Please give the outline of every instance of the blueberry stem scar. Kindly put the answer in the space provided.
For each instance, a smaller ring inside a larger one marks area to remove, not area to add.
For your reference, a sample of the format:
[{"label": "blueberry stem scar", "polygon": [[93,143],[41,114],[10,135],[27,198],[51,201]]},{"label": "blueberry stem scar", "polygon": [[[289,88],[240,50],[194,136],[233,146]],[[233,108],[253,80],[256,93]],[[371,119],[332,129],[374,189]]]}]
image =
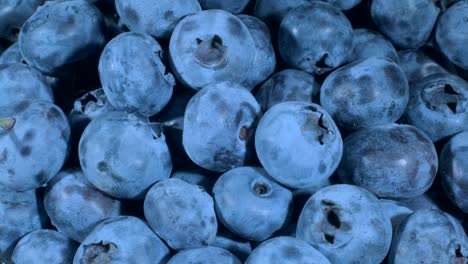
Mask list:
[{"label": "blueberry stem scar", "polygon": [[0,118],[0,127],[4,130],[9,130],[15,126],[16,120],[13,118],[8,117],[10,118]]}]

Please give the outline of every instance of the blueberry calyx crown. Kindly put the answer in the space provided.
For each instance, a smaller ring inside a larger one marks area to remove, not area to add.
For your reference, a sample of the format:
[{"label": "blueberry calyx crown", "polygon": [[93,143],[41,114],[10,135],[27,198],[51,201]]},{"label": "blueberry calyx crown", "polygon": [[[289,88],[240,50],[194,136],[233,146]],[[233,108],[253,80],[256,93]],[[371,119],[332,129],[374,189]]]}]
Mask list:
[{"label": "blueberry calyx crown", "polygon": [[223,45],[223,41],[219,35],[215,35],[209,39],[203,40],[200,38],[196,38],[196,42],[198,46],[194,54],[197,63],[207,68],[214,69],[219,69],[224,68],[227,64],[227,47]]}]

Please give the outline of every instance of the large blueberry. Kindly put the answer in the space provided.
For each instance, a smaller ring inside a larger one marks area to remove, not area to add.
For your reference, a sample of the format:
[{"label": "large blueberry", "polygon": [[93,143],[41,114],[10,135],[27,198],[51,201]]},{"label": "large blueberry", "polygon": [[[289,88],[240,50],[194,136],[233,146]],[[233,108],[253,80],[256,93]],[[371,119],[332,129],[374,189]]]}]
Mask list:
[{"label": "large blueberry", "polygon": [[338,174],[343,181],[355,184],[363,187],[380,197],[408,198],[420,195],[427,191],[432,184],[436,175],[438,166],[438,157],[434,146],[430,139],[420,130],[415,127],[407,125],[388,124],[371,128],[359,130],[347,137],[344,141],[344,149],[342,161],[338,170]]},{"label": "large blueberry", "polygon": [[358,28],[353,31],[354,36],[353,39],[353,49],[352,53],[349,58],[348,61],[360,60],[369,58],[373,56],[385,57],[394,61],[394,62],[398,62],[398,56],[397,52],[395,48],[390,41],[379,33],[379,32],[363,28]]},{"label": "large blueberry", "polygon": [[264,169],[256,167],[239,167],[226,172],[217,180],[213,188],[213,193],[217,215],[222,223],[234,233],[246,239],[257,241],[263,241],[269,238],[278,230],[287,223],[288,217],[292,209],[292,192],[271,179]]},{"label": "large blueberry", "polygon": [[60,233],[53,230],[43,229],[39,230],[33,231],[21,238],[15,247],[11,257],[14,264],[29,264],[33,263],[38,264],[57,264],[72,263],[75,252],[79,245],[79,244]]},{"label": "large blueberry", "polygon": [[181,19],[187,15],[196,13],[202,10],[197,0],[140,0],[136,1],[130,0],[116,0],[115,3],[116,10],[120,17],[120,22],[125,24],[131,31],[135,32],[146,33],[156,38],[161,38],[168,39],[176,25]]},{"label": "large blueberry", "polygon": [[169,51],[171,64],[178,79],[187,86],[192,88],[198,90],[207,85],[224,81],[234,81],[240,83],[247,79],[249,75],[245,74],[252,69],[256,54],[255,42],[248,29],[240,19],[226,11],[220,10],[205,10],[192,15],[187,16],[178,23],[171,37],[169,45]]},{"label": "large blueberry", "polygon": [[418,48],[422,46],[428,41],[441,9],[435,3],[439,1],[427,0],[396,0],[392,1],[382,0],[371,0],[371,17],[381,32],[387,36],[394,44],[402,48]]},{"label": "large blueberry", "polygon": [[235,256],[230,252],[224,249],[216,247],[210,246],[202,247],[193,249],[189,249],[183,250],[174,255],[166,264],[186,264],[190,263],[205,264],[241,264],[242,262]]},{"label": "large blueberry", "polygon": [[0,117],[12,118],[16,121],[11,128],[0,131],[0,184],[17,191],[22,191],[34,189],[45,185],[54,176],[59,172],[68,157],[70,132],[70,127],[66,116],[59,107],[49,102],[43,101],[23,101],[0,108]]},{"label": "large blueberry", "polygon": [[348,130],[352,130],[390,123],[397,121],[404,112],[409,100],[409,87],[407,79],[404,72],[396,63],[389,59],[381,57],[370,57],[370,58],[352,63],[340,68],[332,73],[327,77],[322,85],[320,95],[320,103],[330,114],[338,125]]},{"label": "large blueberry", "polygon": [[132,216],[120,216],[118,217],[109,218],[97,225],[81,244],[74,255],[73,264],[100,264],[109,263],[144,264],[165,263],[169,257],[169,249],[153,231],[148,227],[147,223],[140,219]]},{"label": "large blueberry", "polygon": [[279,103],[289,101],[300,101],[310,103],[318,103],[319,101],[320,86],[316,81],[313,75],[303,71],[292,69],[287,69],[282,71],[277,72],[261,85],[255,96],[264,112],[273,106]]},{"label": "large blueberry", "polygon": [[388,253],[392,237],[392,226],[389,218],[382,209],[378,200],[374,195],[363,188],[353,185],[339,184],[325,187],[311,196],[303,208],[297,224],[297,238],[304,240],[317,249],[333,263],[354,263],[371,264],[380,263]]},{"label": "large blueberry", "polygon": [[214,206],[213,198],[197,185],[190,184],[182,180],[174,178],[170,178],[157,182],[148,192],[144,201],[144,211],[145,217],[153,230],[172,248],[178,250],[206,246],[212,243],[215,239],[218,227]]},{"label": "large blueberry", "polygon": [[449,72],[428,56],[421,50],[402,50],[398,51],[398,55],[399,59],[398,63],[401,68],[405,73],[407,77],[409,83],[417,82],[426,77],[433,74],[438,73],[447,73]]},{"label": "large blueberry", "polygon": [[40,6],[46,1],[44,0],[30,0],[26,1],[20,0],[10,0],[6,1],[1,1],[0,6],[0,38],[7,39],[11,41],[16,41],[18,32],[23,24],[36,10]]},{"label": "large blueberry", "polygon": [[243,166],[246,161],[253,153],[252,144],[255,126],[260,112],[260,107],[252,94],[242,86],[232,82],[223,82],[208,86],[199,91],[189,102],[185,110],[183,134],[183,145],[189,157],[197,164],[206,169],[214,171],[223,172],[233,168]]},{"label": "large blueberry", "polygon": [[321,253],[313,247],[305,242],[294,237],[280,236],[268,240],[257,246],[248,258],[245,264],[260,264],[271,263],[294,264],[330,264],[330,261]]},{"label": "large blueberry", "polygon": [[293,67],[315,74],[321,74],[331,71],[346,62],[352,51],[353,33],[351,25],[345,15],[336,7],[324,2],[316,2],[314,1],[307,5],[297,7],[289,12],[284,18],[281,23],[278,34],[279,39],[278,46],[280,54],[287,64]]},{"label": "large blueberry", "polygon": [[426,133],[434,142],[468,129],[468,82],[455,75],[447,73],[437,73],[426,77],[412,84],[410,88],[410,99],[404,114],[404,122],[408,123],[417,127]]},{"label": "large blueberry", "polygon": [[245,9],[248,4],[249,4],[250,0],[198,0],[203,8],[204,9],[221,9],[235,14],[240,13]]},{"label": "large blueberry", "polygon": [[83,60],[99,52],[106,40],[104,34],[102,13],[93,5],[83,0],[71,0],[69,1],[48,1],[35,12],[22,26],[19,35],[19,44],[21,52],[26,62],[30,65],[35,67],[47,75],[57,75],[67,73],[73,64]]},{"label": "large blueberry", "polygon": [[255,142],[256,152],[261,163],[265,169],[274,179],[283,184],[295,188],[303,188],[312,187],[320,184],[334,172],[340,161],[343,147],[341,135],[330,115],[320,106],[312,103],[296,102],[285,102],[276,105],[269,109],[259,122],[255,136]]}]

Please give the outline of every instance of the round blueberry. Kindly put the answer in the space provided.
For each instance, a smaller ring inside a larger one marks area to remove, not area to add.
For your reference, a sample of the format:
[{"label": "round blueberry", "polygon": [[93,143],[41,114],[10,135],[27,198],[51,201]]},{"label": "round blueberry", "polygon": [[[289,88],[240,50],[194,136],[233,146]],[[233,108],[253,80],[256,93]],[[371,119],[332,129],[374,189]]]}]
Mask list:
[{"label": "round blueberry", "polygon": [[392,60],[397,63],[399,58],[395,48],[390,41],[380,34],[379,32],[363,28],[358,28],[353,31],[354,36],[353,39],[353,50],[351,55],[348,60],[351,62],[355,60],[361,60],[369,58],[373,56],[384,57]]}]

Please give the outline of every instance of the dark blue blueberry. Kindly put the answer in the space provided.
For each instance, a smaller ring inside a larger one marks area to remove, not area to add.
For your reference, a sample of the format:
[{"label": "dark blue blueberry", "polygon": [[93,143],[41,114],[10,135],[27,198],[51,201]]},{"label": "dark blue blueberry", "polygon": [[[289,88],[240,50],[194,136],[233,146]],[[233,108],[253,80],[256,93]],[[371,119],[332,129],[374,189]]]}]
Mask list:
[{"label": "dark blue blueberry", "polygon": [[287,223],[288,217],[292,209],[292,192],[280,185],[271,179],[264,169],[256,167],[239,167],[226,172],[217,180],[213,188],[213,192],[217,216],[224,225],[234,233],[245,239],[256,241],[263,241],[271,237],[273,234]]},{"label": "dark blue blueberry", "polygon": [[202,10],[197,0],[160,0],[156,1],[152,0],[141,0],[137,1],[129,0],[116,0],[115,2],[116,10],[120,17],[120,21],[126,25],[131,31],[136,32],[145,33],[157,38],[168,39],[176,25],[182,18],[188,15],[197,13]]},{"label": "dark blue blueberry", "polygon": [[169,101],[172,95],[175,82],[174,78],[171,73],[166,73],[166,66],[161,62],[162,50],[158,42],[148,35],[143,33],[134,33],[133,32],[120,34],[109,42],[104,49],[99,60],[99,75],[106,96],[111,104],[118,110],[124,110],[131,113],[138,112],[145,116],[151,116],[157,114]]},{"label": "dark blue blueberry", "polygon": [[422,46],[428,41],[441,9],[436,4],[437,1],[429,0],[396,0],[392,1],[384,0],[371,0],[371,17],[381,32],[387,36],[395,45],[404,48],[418,48]]},{"label": "dark blue blueberry", "polygon": [[172,164],[169,150],[159,124],[150,124],[147,119],[139,115],[120,112],[109,112],[92,121],[85,129],[79,143],[79,156],[81,167],[85,175],[92,184],[105,193],[118,198],[133,199],[142,199],[149,187],[157,181],[169,177],[172,169]]},{"label": "dark blue blueberry", "polygon": [[207,85],[225,81],[231,81],[242,83],[250,76],[246,73],[253,69],[256,53],[256,48],[254,40],[248,29],[240,19],[226,11],[220,10],[206,10],[193,15],[189,15],[180,21],[175,28],[170,40],[169,49],[171,64],[178,79],[187,86],[192,88],[198,90]]},{"label": "dark blue blueberry", "polygon": [[427,191],[432,184],[436,175],[438,166],[438,157],[434,146],[430,139],[420,130],[415,127],[407,125],[388,124],[360,130],[348,136],[344,141],[344,149],[342,161],[337,173],[344,182],[351,183],[364,187],[379,197],[406,198],[415,197]]},{"label": "dark blue blueberry", "polygon": [[282,20],[287,14],[292,9],[301,5],[307,4],[310,0],[256,0],[255,5],[254,12],[255,16],[269,24],[279,25]]},{"label": "dark blue blueberry", "polygon": [[43,4],[46,0],[30,0],[26,1],[22,0],[9,0],[5,1],[1,1],[0,6],[0,38],[7,39],[13,42],[17,40],[19,31],[24,22],[35,12],[37,8]]},{"label": "dark blue blueberry", "polygon": [[249,4],[250,0],[198,0],[203,8],[204,9],[219,9],[227,11],[234,14],[241,13],[246,7]]},{"label": "dark blue blueberry", "polygon": [[397,52],[395,48],[390,41],[380,34],[379,32],[363,28],[354,29],[353,34],[354,34],[353,41],[353,50],[351,55],[348,61],[360,60],[369,58],[373,56],[384,57],[393,60],[394,62],[398,62],[398,56]]},{"label": "dark blue blueberry", "polygon": [[160,181],[151,187],[146,196],[144,202],[144,211],[145,217],[153,230],[172,248],[178,250],[206,246],[212,243],[215,239],[218,227],[214,206],[213,198],[197,185],[190,184],[182,180],[173,178]]},{"label": "dark blue blueberry", "polygon": [[284,18],[281,23],[278,34],[279,38],[278,47],[280,53],[285,62],[291,66],[315,74],[322,74],[331,71],[346,62],[352,51],[353,33],[351,25],[345,15],[337,8],[327,3],[314,1],[307,5],[300,6],[290,11]]},{"label": "dark blue blueberry", "polygon": [[397,121],[404,112],[409,100],[409,87],[407,79],[402,69],[394,62],[389,59],[381,57],[371,57],[364,60],[354,62],[333,72],[327,77],[322,85],[320,95],[320,103],[330,114],[338,125],[348,130],[352,130],[390,123]]},{"label": "dark blue blueberry", "polygon": [[23,58],[20,51],[18,42],[16,42],[12,44],[1,54],[0,59],[0,64],[15,63],[24,63],[24,59]]},{"label": "dark blue blueberry", "polygon": [[429,263],[467,263],[468,259],[468,247],[467,238],[462,226],[459,221],[443,211],[432,209],[415,211],[400,224],[394,235],[388,261],[389,264],[406,264]]},{"label": "dark blue blueberry", "polygon": [[189,264],[193,263],[202,264],[241,264],[242,262],[235,256],[230,252],[224,249],[216,247],[210,246],[202,247],[193,249],[189,249],[183,250],[174,255],[166,264]]},{"label": "dark blue blueberry", "polygon": [[260,107],[252,94],[242,86],[232,82],[223,82],[208,86],[199,91],[189,102],[185,110],[183,136],[183,145],[188,156],[198,165],[206,169],[219,172],[223,172],[233,168],[243,166],[246,161],[252,156],[253,152],[252,146],[255,126],[260,113]]},{"label": "dark blue blueberry", "polygon": [[426,77],[412,84],[410,88],[410,99],[404,114],[404,121],[419,128],[427,134],[431,140],[435,142],[447,137],[449,137],[457,133],[468,129],[468,82],[455,75],[447,73],[437,73]]},{"label": "dark blue blueberry", "polygon": [[21,28],[18,41],[24,60],[30,65],[35,67],[45,74],[50,75],[59,75],[67,73],[72,65],[89,57],[100,51],[106,40],[105,39],[103,25],[103,17],[99,10],[93,5],[83,0],[71,0],[69,1],[48,1],[42,6],[25,22]]},{"label": "dark blue blueberry", "polygon": [[313,75],[303,71],[292,69],[287,69],[276,73],[261,85],[255,96],[261,107],[264,112],[273,106],[279,103],[289,101],[300,101],[308,103],[318,103],[319,101],[320,86],[316,81]]},{"label": "dark blue blueberry", "polygon": [[417,82],[426,77],[433,74],[438,73],[447,73],[449,72],[436,62],[426,55],[423,51],[419,50],[402,50],[398,52],[399,60],[398,64],[405,73],[410,84],[414,82]]},{"label": "dark blue blueberry", "polygon": [[258,124],[255,136],[255,145],[258,158],[269,175],[282,184],[294,188],[311,188],[318,185],[331,176],[340,162],[343,147],[341,135],[330,115],[323,108],[316,104],[300,102],[284,102],[274,106],[267,111]]},{"label": "dark blue blueberry", "polygon": [[44,201],[44,207],[52,223],[59,231],[75,241],[82,242],[85,238],[98,223],[107,218],[112,217],[120,216],[120,201],[114,199],[102,193],[92,185],[83,174],[81,170],[74,169],[61,172],[50,181],[45,192]]},{"label": "dark blue blueberry", "polygon": [[448,8],[440,17],[437,23],[435,37],[435,39],[442,53],[453,63],[467,70],[468,70],[468,53],[466,50],[466,44],[468,41],[468,19],[466,15],[468,11],[468,1],[459,1]]},{"label": "dark blue blueberry", "polygon": [[97,225],[81,244],[76,252],[73,260],[73,264],[105,264],[105,263],[145,264],[164,263],[169,257],[169,249],[153,231],[148,227],[147,223],[140,219],[132,216],[120,216],[107,219]]},{"label": "dark blue blueberry", "polygon": [[79,245],[79,244],[60,233],[53,230],[43,229],[39,230],[33,231],[21,238],[15,247],[12,256],[13,263],[18,264],[29,264],[33,263],[38,264],[57,264],[72,263],[75,252]]},{"label": "dark blue blueberry", "polygon": [[260,264],[271,263],[294,264],[330,264],[330,261],[325,256],[310,245],[303,241],[294,237],[280,236],[268,240],[256,247],[245,263],[246,264]]},{"label": "dark blue blueberry", "polygon": [[389,218],[382,209],[379,201],[374,195],[363,188],[353,185],[339,184],[325,187],[311,196],[303,208],[297,224],[297,238],[305,241],[314,247],[329,259],[331,263],[366,263],[370,264],[381,263],[387,254],[390,247],[392,236],[392,226]]}]

